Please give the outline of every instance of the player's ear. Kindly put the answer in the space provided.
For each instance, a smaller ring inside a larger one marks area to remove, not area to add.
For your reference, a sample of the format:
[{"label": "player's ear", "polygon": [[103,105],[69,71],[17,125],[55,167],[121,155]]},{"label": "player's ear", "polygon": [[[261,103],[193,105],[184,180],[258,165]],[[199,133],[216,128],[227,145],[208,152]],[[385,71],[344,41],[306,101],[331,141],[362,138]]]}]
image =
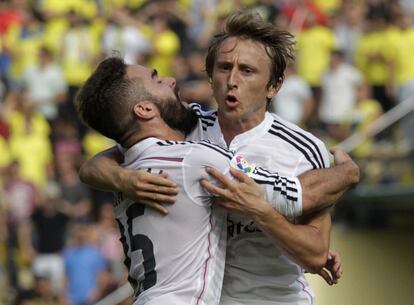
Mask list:
[{"label": "player's ear", "polygon": [[134,114],[138,117],[142,119],[151,119],[158,114],[158,109],[154,103],[147,101],[140,101],[134,105],[133,110]]},{"label": "player's ear", "polygon": [[267,90],[267,98],[271,99],[272,98],[275,96],[280,89],[283,83],[283,79],[280,77],[275,84],[270,85]]}]

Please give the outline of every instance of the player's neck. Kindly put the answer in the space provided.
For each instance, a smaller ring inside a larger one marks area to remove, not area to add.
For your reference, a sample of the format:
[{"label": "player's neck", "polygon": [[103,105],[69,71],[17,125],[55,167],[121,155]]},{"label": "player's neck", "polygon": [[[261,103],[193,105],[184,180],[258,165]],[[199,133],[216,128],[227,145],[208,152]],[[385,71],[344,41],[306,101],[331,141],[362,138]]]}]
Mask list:
[{"label": "player's neck", "polygon": [[153,136],[159,139],[164,140],[180,141],[184,141],[185,139],[185,135],[181,132],[177,130],[167,127],[168,128],[159,129],[157,133],[157,135]]},{"label": "player's neck", "polygon": [[185,140],[185,135],[181,132],[177,130],[173,129],[163,121],[162,122],[158,121],[148,122],[140,126],[139,130],[132,132],[128,138],[124,143],[119,143],[125,148],[129,148],[139,142],[148,138],[154,137],[162,140],[182,141]]},{"label": "player's neck", "polygon": [[185,135],[179,131],[171,128],[169,127],[164,128],[160,127],[162,128],[152,128],[147,130],[143,130],[129,139],[125,145],[122,145],[126,148],[128,148],[145,139],[153,137],[161,140],[184,141],[185,139]]},{"label": "player's neck", "polygon": [[229,146],[232,141],[236,136],[245,132],[259,125],[264,119],[264,115],[260,115],[252,116],[248,118],[244,119],[226,117],[225,115],[220,116],[220,112],[219,111],[218,121],[219,119],[220,128],[227,146]]}]

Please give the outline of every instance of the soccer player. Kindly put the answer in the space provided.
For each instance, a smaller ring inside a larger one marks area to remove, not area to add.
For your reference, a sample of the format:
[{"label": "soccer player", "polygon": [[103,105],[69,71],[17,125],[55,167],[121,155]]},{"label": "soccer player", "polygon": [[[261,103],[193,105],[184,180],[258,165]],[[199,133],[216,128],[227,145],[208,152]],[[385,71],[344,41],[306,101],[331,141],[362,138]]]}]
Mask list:
[{"label": "soccer player", "polygon": [[[207,139],[223,147],[229,148],[257,165],[266,167],[290,176],[297,176],[309,170],[329,167],[328,153],[322,142],[312,135],[266,111],[269,100],[276,94],[283,81],[283,73],[288,61],[293,58],[293,36],[265,22],[258,15],[240,12],[233,15],[227,20],[224,31],[216,35],[211,44],[206,60],[206,68],[218,106],[218,110],[204,113],[198,108],[199,120],[197,126],[187,139]],[[203,186],[220,197],[218,203],[229,211],[229,235],[221,304],[227,305],[244,304],[313,304],[313,294],[303,275],[304,270],[315,272],[321,269],[327,261],[331,223],[329,211],[321,208],[333,203],[359,179],[359,169],[345,154],[335,153],[342,163],[331,169],[315,171],[307,176],[314,184],[302,179],[304,215],[296,220],[296,226],[285,219],[280,213],[269,205],[260,204],[243,184],[234,184],[214,170],[209,171],[223,183],[223,189],[204,181]],[[114,150],[110,150],[84,165],[81,172],[81,179],[100,188],[123,190],[132,196],[139,198],[148,205],[162,209],[159,203],[175,201],[167,195],[175,192],[173,184],[163,176],[154,178],[139,172],[126,171],[117,166],[114,159],[119,154]],[[310,202],[320,209],[310,209],[306,212],[306,207]]]},{"label": "soccer player", "polygon": [[[294,217],[301,213],[300,184],[296,178],[288,179],[260,168],[252,167],[240,156],[207,141],[199,142],[184,141],[185,135],[196,126],[197,116],[194,111],[183,106],[176,92],[175,81],[171,78],[159,78],[155,70],[136,65],[125,65],[122,59],[115,57],[102,61],[77,95],[77,108],[80,116],[90,127],[115,140],[125,149],[123,166],[135,169],[144,169],[149,172],[166,171],[179,187],[180,191],[177,196],[178,204],[171,208],[168,217],[164,217],[156,211],[138,203],[119,192],[115,202],[115,215],[122,235],[121,239],[126,257],[125,262],[129,272],[129,280],[134,289],[135,304],[218,304],[220,300],[226,247],[226,214],[224,209],[211,206],[212,197],[199,183],[201,179],[212,180],[204,169],[208,167],[214,167],[226,176],[230,176],[230,164],[247,172],[255,181],[263,186],[268,200],[287,217]],[[255,195],[258,203],[268,205],[261,197],[259,192]],[[241,176],[243,183],[252,183]],[[232,173],[238,178],[237,170]]]}]

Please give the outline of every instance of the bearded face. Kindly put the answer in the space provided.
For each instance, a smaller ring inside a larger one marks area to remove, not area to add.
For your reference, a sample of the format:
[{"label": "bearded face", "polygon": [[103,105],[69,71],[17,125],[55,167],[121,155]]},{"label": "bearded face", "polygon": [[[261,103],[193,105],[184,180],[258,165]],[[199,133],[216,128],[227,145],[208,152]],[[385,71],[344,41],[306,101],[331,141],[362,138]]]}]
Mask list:
[{"label": "bearded face", "polygon": [[154,97],[154,102],[157,106],[159,108],[160,114],[164,121],[172,128],[180,131],[186,135],[190,133],[195,127],[198,119],[196,113],[191,109],[187,109],[181,102],[181,100],[178,94],[178,88],[175,91],[175,97],[165,98],[163,99]]}]

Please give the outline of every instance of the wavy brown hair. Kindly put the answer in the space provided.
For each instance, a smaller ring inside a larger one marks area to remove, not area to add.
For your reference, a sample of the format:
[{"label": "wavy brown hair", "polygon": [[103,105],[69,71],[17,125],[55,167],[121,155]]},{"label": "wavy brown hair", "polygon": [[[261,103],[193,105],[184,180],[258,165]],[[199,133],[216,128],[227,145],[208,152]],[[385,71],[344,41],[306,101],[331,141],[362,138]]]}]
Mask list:
[{"label": "wavy brown hair", "polygon": [[276,85],[279,81],[284,79],[284,72],[287,64],[295,59],[294,52],[294,36],[288,32],[277,28],[272,24],[262,19],[258,13],[243,11],[239,11],[229,16],[223,30],[214,36],[209,46],[205,62],[206,73],[211,81],[217,53],[223,41],[230,37],[239,37],[243,39],[250,39],[258,42],[264,45],[267,53],[271,61],[271,76],[267,86]]}]

